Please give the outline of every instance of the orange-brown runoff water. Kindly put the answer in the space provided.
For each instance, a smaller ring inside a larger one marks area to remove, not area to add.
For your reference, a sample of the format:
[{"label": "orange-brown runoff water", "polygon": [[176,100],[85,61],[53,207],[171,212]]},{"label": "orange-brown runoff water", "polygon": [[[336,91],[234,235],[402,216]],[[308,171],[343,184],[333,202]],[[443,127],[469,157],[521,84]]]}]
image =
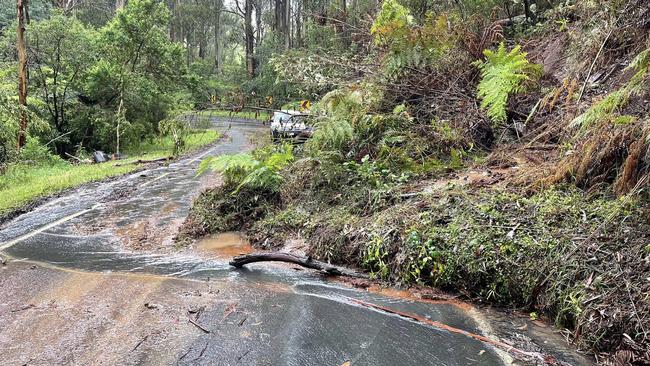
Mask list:
[{"label": "orange-brown runoff water", "polygon": [[389,287],[382,287],[377,285],[373,285],[367,288],[367,291],[391,298],[409,300],[407,301],[421,302],[433,304],[448,304],[456,306],[465,311],[470,311],[473,307],[471,304],[461,301],[450,296],[445,296],[442,294],[433,298],[427,298],[423,296],[418,296],[418,293],[405,289],[400,289]]},{"label": "orange-brown runoff water", "polygon": [[253,248],[241,234],[236,232],[225,232],[227,233],[213,234],[202,239],[196,244],[196,249],[204,253],[218,257],[231,257],[243,254],[247,254],[253,252]]}]

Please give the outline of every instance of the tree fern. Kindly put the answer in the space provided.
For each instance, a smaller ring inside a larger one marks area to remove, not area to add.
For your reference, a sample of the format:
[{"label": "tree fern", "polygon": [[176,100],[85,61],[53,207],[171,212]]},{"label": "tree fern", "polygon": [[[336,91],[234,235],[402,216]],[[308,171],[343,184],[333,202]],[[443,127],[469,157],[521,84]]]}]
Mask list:
[{"label": "tree fern", "polygon": [[261,155],[259,159],[248,153],[243,153],[232,155],[224,155],[205,159],[199,164],[198,174],[202,174],[209,170],[218,172],[222,174],[227,185],[235,186],[235,193],[244,186],[249,188],[270,191],[277,191],[283,182],[283,178],[280,171],[290,163],[293,159],[292,147],[288,146],[283,148],[279,151]]},{"label": "tree fern", "polygon": [[520,46],[517,46],[509,52],[507,51],[504,43],[502,42],[496,52],[489,50],[484,51],[486,61],[478,61],[476,64],[480,70],[482,78],[478,86],[478,97],[482,99],[481,108],[485,110],[492,121],[499,123],[505,122],[507,118],[507,104],[509,96],[524,91],[527,82],[537,80],[541,74],[541,67],[535,64],[531,64],[526,58],[526,53],[521,51]]}]

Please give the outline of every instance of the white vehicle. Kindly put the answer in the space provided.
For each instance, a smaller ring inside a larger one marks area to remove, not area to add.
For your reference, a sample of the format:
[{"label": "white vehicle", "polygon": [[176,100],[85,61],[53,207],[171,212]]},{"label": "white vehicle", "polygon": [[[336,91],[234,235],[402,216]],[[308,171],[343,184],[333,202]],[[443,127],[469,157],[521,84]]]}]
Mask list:
[{"label": "white vehicle", "polygon": [[311,136],[312,130],[306,123],[308,115],[295,110],[282,110],[274,112],[274,113],[270,123],[270,130],[273,141],[276,141],[283,138],[289,138],[302,137],[305,139]]}]

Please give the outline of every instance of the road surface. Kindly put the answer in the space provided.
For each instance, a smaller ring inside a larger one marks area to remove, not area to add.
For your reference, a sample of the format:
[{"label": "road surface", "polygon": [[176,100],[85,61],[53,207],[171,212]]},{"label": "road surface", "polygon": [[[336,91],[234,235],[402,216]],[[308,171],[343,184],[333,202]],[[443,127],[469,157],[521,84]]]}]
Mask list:
[{"label": "road surface", "polygon": [[[172,238],[188,212],[192,201],[202,189],[219,183],[215,175],[196,176],[195,171],[201,157],[241,152],[250,149],[256,136],[266,131],[258,122],[213,120],[215,127],[227,133],[229,137],[201,152],[164,167],[152,168],[107,182],[90,184],[54,199],[0,226],[0,255],[8,262],[0,267],[0,365],[239,365],[405,365],[481,365],[532,364],[536,361],[513,359],[512,354],[469,335],[474,334],[554,357],[568,364],[589,363],[571,350],[551,328],[497,312],[478,309],[461,301],[418,301],[399,292],[361,290],[322,278],[319,274],[287,265],[255,264],[239,271],[229,267],[225,257],[207,255],[200,250],[176,248]],[[424,317],[445,327],[430,326],[388,312],[361,306],[355,299]]]}]

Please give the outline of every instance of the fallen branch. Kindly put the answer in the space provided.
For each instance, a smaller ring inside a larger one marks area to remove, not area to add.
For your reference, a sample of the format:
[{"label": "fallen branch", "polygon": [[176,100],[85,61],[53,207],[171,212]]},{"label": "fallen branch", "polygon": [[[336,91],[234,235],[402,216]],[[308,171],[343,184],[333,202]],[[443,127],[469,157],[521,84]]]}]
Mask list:
[{"label": "fallen branch", "polygon": [[80,158],[70,154],[66,152],[65,151],[65,155],[66,155],[71,158],[79,162],[80,163],[86,163],[85,161]]},{"label": "fallen branch", "polygon": [[139,159],[133,162],[133,164],[143,164],[150,163],[163,162],[171,160],[173,160],[173,156],[167,156],[169,157],[165,157],[156,159],[147,160]]},{"label": "fallen branch", "polygon": [[54,142],[70,134],[76,130],[74,129],[73,129],[69,131],[56,137],[52,139],[43,146],[47,146],[53,142]]},{"label": "fallen branch", "polygon": [[173,158],[172,156],[168,156],[170,157],[165,157],[156,159],[146,160],[140,159],[127,163],[121,164],[117,164],[114,166],[121,166],[131,164],[144,164],[153,163],[166,162],[174,159]]},{"label": "fallen branch", "polygon": [[240,268],[247,264],[259,262],[266,262],[270,261],[279,262],[283,262],[295,264],[308,268],[317,270],[329,275],[345,276],[349,277],[366,278],[368,277],[366,275],[347,269],[330,265],[326,263],[314,260],[310,257],[299,256],[288,253],[275,252],[273,253],[255,253],[238,256],[233,258],[229,263],[233,267]]}]

